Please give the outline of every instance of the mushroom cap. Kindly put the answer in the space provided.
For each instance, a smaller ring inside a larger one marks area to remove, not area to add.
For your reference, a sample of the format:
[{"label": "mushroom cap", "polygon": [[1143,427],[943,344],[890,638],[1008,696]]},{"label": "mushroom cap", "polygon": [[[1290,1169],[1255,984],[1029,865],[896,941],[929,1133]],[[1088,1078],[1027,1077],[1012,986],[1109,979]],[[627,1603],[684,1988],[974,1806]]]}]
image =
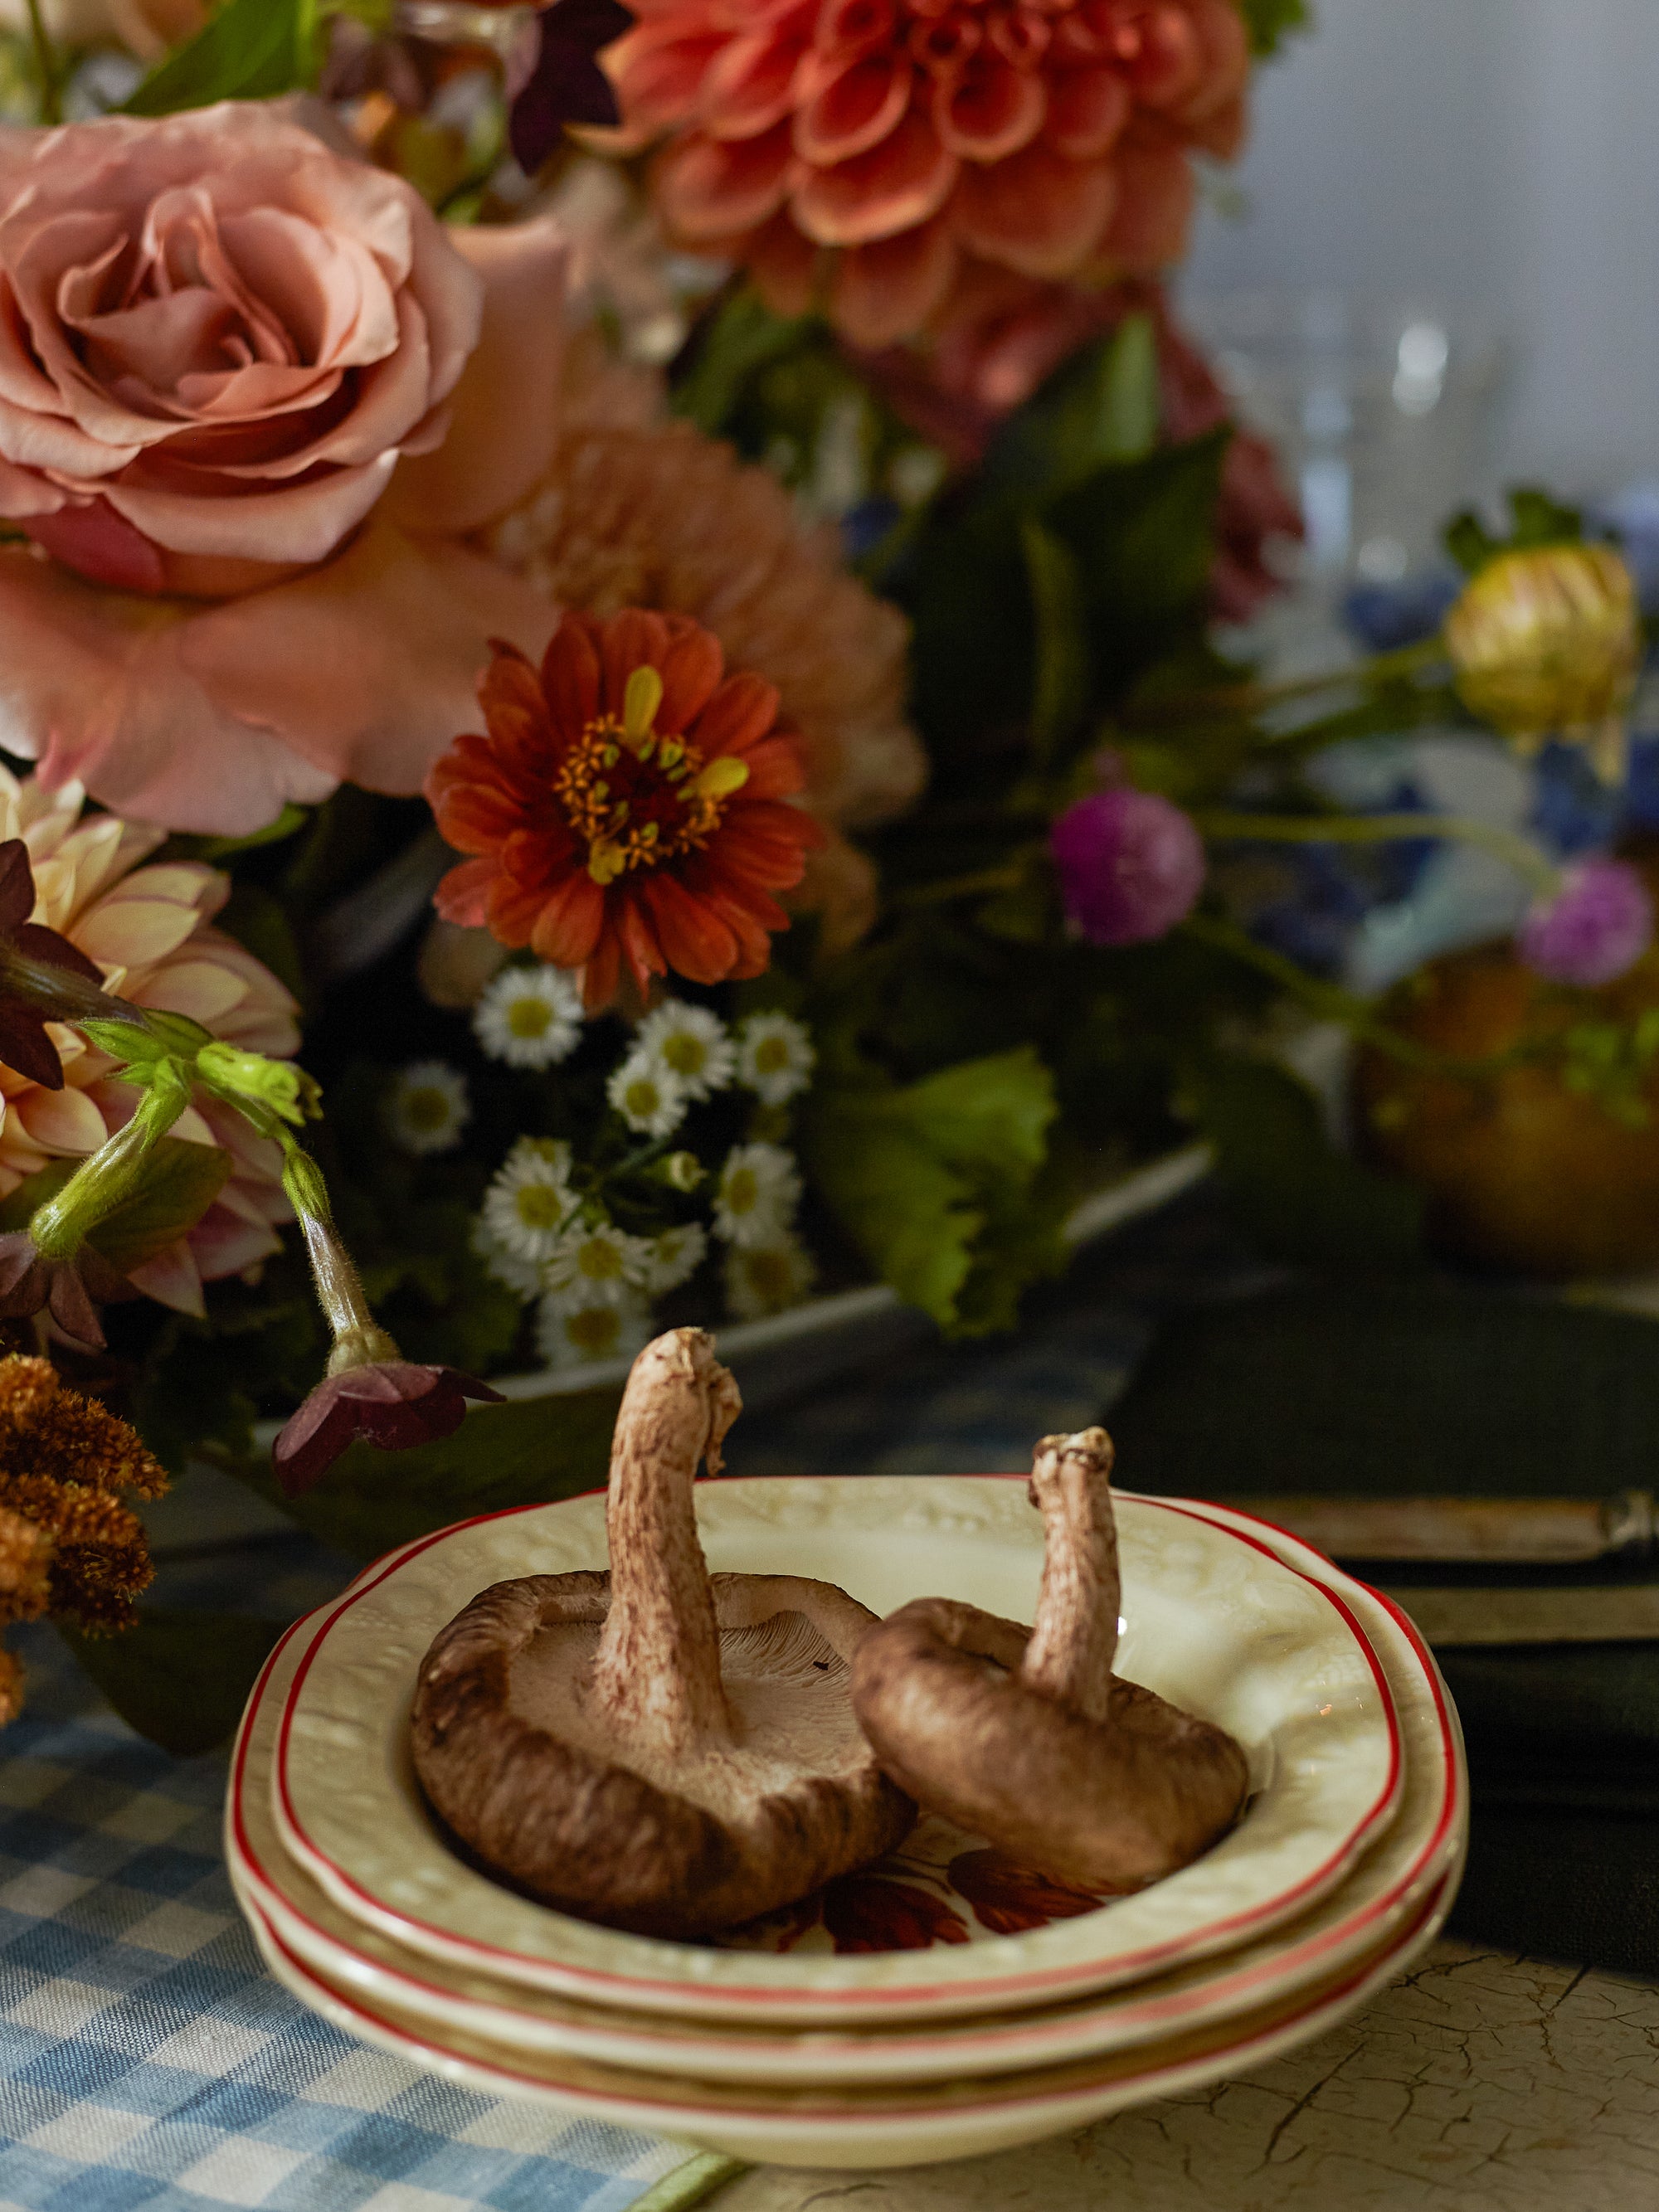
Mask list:
[{"label": "mushroom cap", "polygon": [[644,1934],[685,1937],[713,1932],[773,1911],[892,1848],[914,1825],[915,1808],[880,1769],[853,1718],[848,1690],[851,1656],[876,1616],[836,1586],[801,1577],[724,1574],[711,1577],[725,1691],[738,1723],[732,1739],[675,1759],[631,1742],[586,1689],[611,1593],[608,1573],[574,1572],[502,1582],[479,1594],[435,1638],[420,1669],[411,1728],[416,1769],[429,1801],[451,1829],[488,1867],[543,1902],[609,1925]]},{"label": "mushroom cap", "polygon": [[866,1633],[854,1659],[852,1692],[855,1716],[884,1769],[908,1795],[1039,1872],[1096,1889],[1135,1890],[1189,1863],[1233,1825],[1249,1792],[1248,1761],[1231,1735],[1133,1683],[1114,1680],[1106,1717],[1091,1721],[1018,1676],[1030,1631],[963,1602],[923,1598],[902,1607]]}]

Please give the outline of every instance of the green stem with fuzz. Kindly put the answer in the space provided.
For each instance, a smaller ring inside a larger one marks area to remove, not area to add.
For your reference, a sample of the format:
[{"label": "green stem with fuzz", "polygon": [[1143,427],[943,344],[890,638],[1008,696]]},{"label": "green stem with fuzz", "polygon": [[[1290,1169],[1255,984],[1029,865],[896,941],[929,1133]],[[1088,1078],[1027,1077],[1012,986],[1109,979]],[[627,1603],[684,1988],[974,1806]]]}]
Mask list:
[{"label": "green stem with fuzz", "polygon": [[325,1370],[331,1376],[401,1356],[394,1340],[376,1322],[357,1269],[335,1226],[324,1178],[313,1158],[280,1129],[277,1133],[284,1146],[283,1185],[304,1237],[316,1291],[334,1340]]},{"label": "green stem with fuzz", "polygon": [[190,1102],[188,1086],[181,1081],[163,1081],[147,1087],[131,1119],[77,1169],[58,1193],[36,1208],[28,1223],[29,1236],[44,1257],[71,1259],[92,1231],[131,1194],[156,1144],[179,1117]]}]

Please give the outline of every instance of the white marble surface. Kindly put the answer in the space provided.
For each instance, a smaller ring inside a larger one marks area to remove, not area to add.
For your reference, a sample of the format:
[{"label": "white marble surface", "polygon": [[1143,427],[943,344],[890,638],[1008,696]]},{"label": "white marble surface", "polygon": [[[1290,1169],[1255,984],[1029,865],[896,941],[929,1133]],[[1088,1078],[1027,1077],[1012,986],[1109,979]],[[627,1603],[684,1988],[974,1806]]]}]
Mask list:
[{"label": "white marble surface", "polygon": [[1066,2138],[975,2161],[886,2173],[836,2175],[763,2167],[739,2177],[716,2193],[710,2212],[1643,2212],[1659,2204],[1659,1986],[1487,1952],[1443,1941],[1423,1964],[1356,2019],[1302,2051],[1242,2078],[1127,2112]]}]

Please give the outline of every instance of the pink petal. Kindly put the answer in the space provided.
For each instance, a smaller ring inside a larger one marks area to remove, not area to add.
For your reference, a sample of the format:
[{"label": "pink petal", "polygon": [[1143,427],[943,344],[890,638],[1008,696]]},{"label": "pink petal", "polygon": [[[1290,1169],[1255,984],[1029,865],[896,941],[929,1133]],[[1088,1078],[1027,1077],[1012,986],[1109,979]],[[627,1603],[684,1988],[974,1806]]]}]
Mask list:
[{"label": "pink petal", "polygon": [[103,1144],[109,1133],[100,1109],[84,1092],[68,1087],[56,1093],[36,1089],[13,1101],[11,1109],[33,1143],[46,1152],[78,1156],[91,1152]]},{"label": "pink petal", "polygon": [[178,948],[196,927],[198,917],[193,908],[160,900],[112,900],[101,904],[76,925],[76,939],[82,949],[100,963],[132,968],[152,963]]},{"label": "pink petal", "polygon": [[458,732],[476,722],[475,679],[489,660],[488,640],[498,635],[538,656],[554,628],[556,611],[536,587],[458,544],[405,535],[377,516],[342,556],[283,586],[208,610],[188,621],[179,659],[223,715],[276,733],[315,769],[384,793],[413,793]]},{"label": "pink petal", "polygon": [[388,496],[386,514],[412,531],[458,533],[475,529],[512,506],[544,473],[550,463],[558,434],[557,403],[567,246],[562,228],[549,218],[523,223],[458,229],[451,234],[483,285],[482,331],[451,396],[451,428],[437,451],[403,460]]},{"label": "pink petal", "polygon": [[129,1280],[146,1295],[173,1310],[201,1319],[205,1312],[202,1292],[203,1279],[187,1242],[181,1241],[130,1272]]}]

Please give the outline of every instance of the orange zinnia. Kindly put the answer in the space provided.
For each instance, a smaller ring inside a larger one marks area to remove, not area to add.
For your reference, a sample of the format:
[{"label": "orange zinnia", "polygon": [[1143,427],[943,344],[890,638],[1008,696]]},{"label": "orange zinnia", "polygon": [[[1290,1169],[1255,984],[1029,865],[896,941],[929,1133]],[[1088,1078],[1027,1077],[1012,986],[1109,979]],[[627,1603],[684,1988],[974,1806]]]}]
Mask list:
[{"label": "orange zinnia", "polygon": [[498,939],[565,969],[584,968],[586,1003],[597,1009],[614,998],[623,959],[639,991],[669,970],[705,984],[761,974],[770,961],[769,933],[786,927],[789,918],[769,894],[794,886],[823,831],[787,799],[805,781],[798,740],[776,726],[778,690],[750,672],[726,676],[720,641],[688,617],[629,609],[607,620],[567,612],[538,669],[514,648],[500,644],[479,687],[489,734],[460,736],[431,771],[425,790],[445,838],[471,858],[443,878],[434,902],[445,919],[466,926],[486,924]]}]

